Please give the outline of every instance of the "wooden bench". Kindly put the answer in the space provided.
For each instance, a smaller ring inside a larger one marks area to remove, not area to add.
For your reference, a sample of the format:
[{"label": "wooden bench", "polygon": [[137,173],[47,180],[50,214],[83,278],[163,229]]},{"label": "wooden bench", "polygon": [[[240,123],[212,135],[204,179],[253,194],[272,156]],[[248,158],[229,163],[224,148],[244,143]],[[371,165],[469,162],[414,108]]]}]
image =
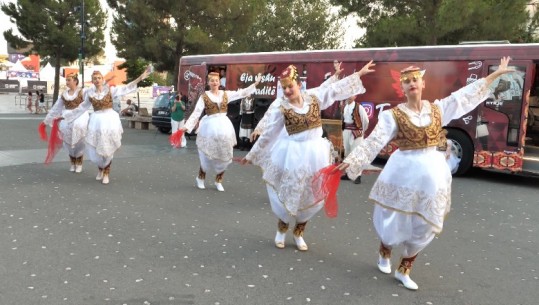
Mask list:
[{"label": "wooden bench", "polygon": [[[136,114],[132,117],[125,118],[128,124],[128,127],[131,128],[143,130],[148,130],[157,129],[151,124],[152,118],[151,116]],[[143,111],[143,113],[148,114],[147,110],[145,108],[140,108],[142,109],[140,110],[145,109],[146,111]]]}]

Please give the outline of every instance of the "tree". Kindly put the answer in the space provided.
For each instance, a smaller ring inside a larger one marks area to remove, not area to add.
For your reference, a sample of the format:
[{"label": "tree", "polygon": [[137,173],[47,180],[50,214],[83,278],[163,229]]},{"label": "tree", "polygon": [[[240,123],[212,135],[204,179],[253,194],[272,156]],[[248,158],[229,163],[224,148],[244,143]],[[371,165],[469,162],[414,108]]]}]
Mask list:
[{"label": "tree", "polygon": [[331,6],[328,0],[299,0],[295,1],[283,0],[271,0],[265,2],[265,8],[261,10],[258,16],[243,36],[238,37],[238,41],[230,47],[232,52],[240,52],[281,51],[315,49],[333,49],[341,47],[341,38],[344,33],[341,22],[336,14],[331,12]]},{"label": "tree", "polygon": [[[21,36],[15,35],[11,29],[4,32],[5,39],[16,49],[30,47],[29,53],[36,53],[41,56],[53,58],[55,67],[55,81],[53,98],[55,102],[58,96],[59,86],[60,65],[62,61],[73,61],[77,59],[81,45],[80,28],[80,13],[75,12],[75,8],[81,5],[81,0],[66,0],[62,1],[52,0],[19,0],[15,3],[7,3],[1,4],[2,11],[10,17],[10,21],[16,25]],[[105,14],[100,7],[99,0],[85,0],[85,11],[90,17],[86,18],[87,24],[85,25],[86,33],[84,53],[89,56],[99,53],[104,45]]]},{"label": "tree", "polygon": [[[176,81],[179,68],[179,60],[184,55],[206,53],[220,53],[225,52],[235,36],[245,33],[238,29],[245,29],[251,24],[256,12],[261,6],[262,0],[223,0],[219,1],[205,0],[163,0],[157,1],[135,0],[107,0],[110,7],[116,9],[111,32],[111,40],[117,50],[119,56],[124,58],[128,61],[143,59],[152,62],[157,71],[167,71],[172,72]],[[134,73],[128,69],[128,77],[136,77]]]},{"label": "tree", "polygon": [[461,41],[478,40],[508,40],[514,42],[531,42],[532,34],[537,28],[537,21],[538,15],[530,16],[526,9],[529,0],[404,0],[331,0],[332,4],[341,5],[340,13],[344,16],[355,13],[360,17],[358,22],[359,26],[367,29],[365,36],[358,41],[358,46],[372,47],[449,44],[457,44]]}]

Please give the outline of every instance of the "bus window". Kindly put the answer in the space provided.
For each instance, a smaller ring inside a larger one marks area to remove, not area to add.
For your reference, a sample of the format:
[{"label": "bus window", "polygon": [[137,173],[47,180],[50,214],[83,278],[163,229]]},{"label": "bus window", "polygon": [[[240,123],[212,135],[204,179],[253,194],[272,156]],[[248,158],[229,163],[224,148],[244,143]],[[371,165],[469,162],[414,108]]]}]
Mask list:
[{"label": "bus window", "polygon": [[[504,114],[508,117],[507,145],[512,146],[518,146],[518,141],[520,133],[522,107],[523,99],[523,92],[526,67],[522,66],[512,66],[516,71],[512,73],[504,75],[493,82],[490,87],[492,89],[492,93],[485,102],[485,106],[488,108]],[[489,66],[489,74],[495,71],[499,66]]]}]

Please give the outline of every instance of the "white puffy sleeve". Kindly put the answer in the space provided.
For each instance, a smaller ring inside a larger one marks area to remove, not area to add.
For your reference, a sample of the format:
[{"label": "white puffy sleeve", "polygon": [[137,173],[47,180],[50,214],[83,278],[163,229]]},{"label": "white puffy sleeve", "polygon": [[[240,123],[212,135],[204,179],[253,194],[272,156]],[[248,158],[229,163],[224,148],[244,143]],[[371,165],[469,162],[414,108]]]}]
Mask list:
[{"label": "white puffy sleeve", "polygon": [[121,98],[123,96],[131,93],[136,91],[138,82],[133,81],[126,85],[112,87],[110,88],[111,92],[111,95],[113,99],[117,98]]},{"label": "white puffy sleeve", "polygon": [[186,128],[188,133],[190,133],[195,127],[204,109],[204,103],[202,95],[201,95],[197,101],[197,102],[193,111],[186,122],[185,123],[184,127]]},{"label": "white puffy sleeve", "polygon": [[488,98],[491,91],[487,85],[485,79],[483,78],[472,83],[458,90],[447,97],[433,102],[441,108],[442,114],[442,125],[445,126],[452,120],[458,118],[476,108],[481,103]]},{"label": "white puffy sleeve", "polygon": [[54,120],[55,119],[62,116],[62,112],[64,108],[64,103],[62,97],[63,96],[59,96],[56,102],[53,106],[49,111],[43,122],[47,125],[51,126],[52,128],[52,124]]},{"label": "white puffy sleeve", "polygon": [[362,94],[366,91],[358,74],[356,73],[351,75],[338,81],[326,84],[326,85],[311,89],[308,93],[311,95],[314,95],[319,99],[321,108],[323,110],[331,106],[335,101],[340,100],[344,100],[350,97],[358,94]]},{"label": "white puffy sleeve", "polygon": [[267,111],[265,117],[267,116],[266,123],[262,133],[259,138],[245,158],[256,165],[260,165],[265,160],[270,160],[271,152],[271,148],[284,130],[284,117],[280,109],[280,103],[275,100]]},{"label": "white puffy sleeve", "polygon": [[392,110],[386,110],[381,113],[377,125],[369,136],[361,143],[342,161],[350,165],[346,171],[352,179],[356,178],[362,170],[372,162],[383,148],[397,135],[398,130],[398,126],[392,114]]},{"label": "white puffy sleeve", "polygon": [[239,99],[244,98],[250,95],[256,91],[256,84],[254,83],[252,84],[246,88],[240,89],[236,91],[225,91],[227,95],[229,101],[234,101]]}]

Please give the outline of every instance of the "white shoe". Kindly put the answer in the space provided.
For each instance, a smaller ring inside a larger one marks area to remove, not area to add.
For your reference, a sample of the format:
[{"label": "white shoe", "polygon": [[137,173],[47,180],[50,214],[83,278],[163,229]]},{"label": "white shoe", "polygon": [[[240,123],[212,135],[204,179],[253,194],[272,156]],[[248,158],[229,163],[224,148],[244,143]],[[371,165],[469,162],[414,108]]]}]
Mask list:
[{"label": "white shoe", "polygon": [[197,177],[196,178],[196,186],[200,189],[205,189],[204,180]]},{"label": "white shoe", "polygon": [[81,173],[82,171],[82,165],[76,165],[75,168],[75,172],[77,173]]},{"label": "white shoe", "polygon": [[220,183],[216,182],[215,185],[218,191],[223,192],[225,191],[223,185]]},{"label": "white shoe", "polygon": [[107,175],[103,175],[102,184],[109,184],[109,176]]},{"label": "white shoe", "polygon": [[296,245],[298,249],[298,250],[303,251],[307,251],[308,249],[308,247],[302,236],[296,237],[295,235],[294,238]]},{"label": "white shoe", "polygon": [[286,248],[285,247],[285,241],[286,233],[282,233],[278,231],[277,232],[275,238],[275,246],[280,249]]},{"label": "white shoe", "polygon": [[416,290],[418,289],[418,285],[408,276],[410,275],[403,274],[396,270],[394,276],[395,274],[395,278],[398,280],[403,284],[405,288],[412,290]]},{"label": "white shoe", "polygon": [[377,264],[378,268],[382,273],[389,274],[391,273],[391,262],[389,258],[383,258],[380,254],[379,257],[378,262]]},{"label": "white shoe", "polygon": [[103,171],[101,170],[100,169],[96,177],[96,180],[102,180],[103,178]]},{"label": "white shoe", "polygon": [[73,164],[72,164],[69,171],[71,172],[75,172],[76,168],[77,167]]}]

